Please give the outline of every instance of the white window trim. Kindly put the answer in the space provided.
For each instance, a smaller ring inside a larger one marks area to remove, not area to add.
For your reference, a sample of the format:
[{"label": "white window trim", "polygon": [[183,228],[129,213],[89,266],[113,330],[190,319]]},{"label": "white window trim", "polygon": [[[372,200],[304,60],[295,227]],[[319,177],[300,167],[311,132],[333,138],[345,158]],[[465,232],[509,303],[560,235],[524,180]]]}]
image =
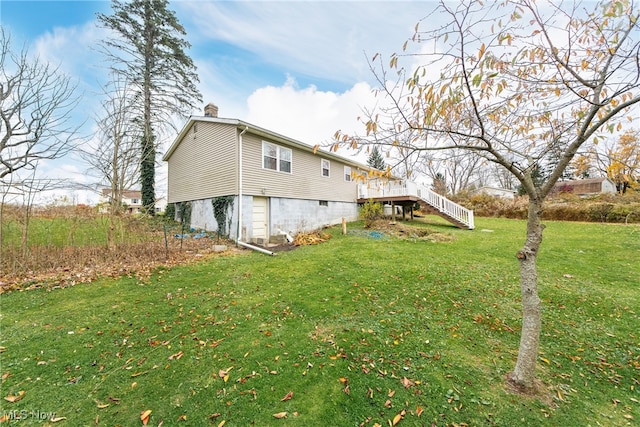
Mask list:
[{"label": "white window trim", "polygon": [[[267,170],[280,172],[290,174],[292,174],[293,170],[293,150],[289,148],[280,146],[280,145],[267,141],[262,140],[262,156],[261,161],[262,165],[262,169]],[[273,169],[265,167],[264,159],[265,157],[265,144],[269,144],[276,147],[276,169]],[[290,171],[285,171],[281,170],[280,165],[281,160],[282,162],[282,157],[281,153],[285,150],[290,153],[289,160],[290,167]]]},{"label": "white window trim", "polygon": [[351,174],[352,174],[352,170],[350,166],[344,166],[344,180],[347,182],[352,182],[353,180]]},{"label": "white window trim", "polygon": [[[324,177],[329,178],[330,176],[330,161],[326,159],[321,159],[321,176]],[[327,175],[324,175],[325,166],[324,168],[325,161],[327,166],[326,169],[327,171]]]}]

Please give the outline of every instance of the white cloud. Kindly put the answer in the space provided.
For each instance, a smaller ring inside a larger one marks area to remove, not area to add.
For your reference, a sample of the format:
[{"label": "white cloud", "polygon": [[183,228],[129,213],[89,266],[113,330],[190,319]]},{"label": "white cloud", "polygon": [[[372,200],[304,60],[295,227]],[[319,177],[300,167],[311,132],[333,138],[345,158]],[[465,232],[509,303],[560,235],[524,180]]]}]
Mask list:
[{"label": "white cloud", "polygon": [[342,93],[318,90],[314,85],[304,88],[298,88],[294,79],[290,77],[282,86],[268,86],[256,90],[247,100],[248,110],[246,121],[312,145],[326,143],[331,140],[335,132],[339,130],[350,134],[356,131],[362,131],[362,125],[356,120],[361,114],[360,106],[373,103],[374,99],[369,83],[361,82],[356,84],[348,90]]}]

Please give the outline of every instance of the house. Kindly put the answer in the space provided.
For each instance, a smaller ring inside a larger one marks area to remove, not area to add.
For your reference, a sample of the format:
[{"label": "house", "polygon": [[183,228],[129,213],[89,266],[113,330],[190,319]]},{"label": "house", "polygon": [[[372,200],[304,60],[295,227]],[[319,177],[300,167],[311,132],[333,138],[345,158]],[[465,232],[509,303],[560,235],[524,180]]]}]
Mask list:
[{"label": "house", "polygon": [[341,222],[343,218],[349,221],[358,219],[357,177],[366,175],[371,170],[368,166],[326,151],[315,151],[314,147],[238,119],[219,118],[217,106],[210,104],[205,107],[205,116],[190,117],[162,159],[168,163],[168,203],[176,204],[176,218],[189,218],[189,225],[194,228],[218,232],[240,241],[264,244],[278,236],[290,236]]},{"label": "house", "polygon": [[488,186],[483,186],[473,191],[473,194],[484,194],[496,197],[510,199],[514,199],[517,193],[515,190],[506,189],[498,187]]},{"label": "house", "polygon": [[572,193],[581,196],[586,196],[604,193],[616,193],[616,185],[609,177],[601,177],[599,178],[595,178],[561,181],[557,182],[554,186],[554,191],[559,192]]},{"label": "house", "polygon": [[[139,213],[142,207],[141,196],[141,192],[138,190],[123,190],[121,203],[128,213]],[[101,189],[99,204],[99,210],[102,214],[108,212],[108,206],[110,203],[112,196],[112,189],[107,187]]]},{"label": "house", "polygon": [[[140,213],[142,208],[141,193],[139,190],[124,190],[122,196],[121,204],[123,205],[127,213],[135,214]],[[112,196],[111,188],[105,187],[107,188],[102,188],[99,201],[99,213],[105,213],[109,211],[108,206],[110,203]],[[162,198],[157,199],[155,205],[155,213],[161,213],[165,211],[167,205],[166,198],[160,197]]]}]

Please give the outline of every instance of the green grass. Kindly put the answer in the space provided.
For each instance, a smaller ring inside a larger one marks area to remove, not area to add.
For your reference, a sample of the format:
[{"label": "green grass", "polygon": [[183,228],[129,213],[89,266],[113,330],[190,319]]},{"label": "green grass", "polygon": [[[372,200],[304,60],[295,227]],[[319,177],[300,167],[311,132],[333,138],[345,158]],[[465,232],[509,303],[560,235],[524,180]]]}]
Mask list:
[{"label": "green grass", "polygon": [[[548,222],[539,262],[540,293],[545,307],[538,376],[547,389],[545,395],[527,399],[505,390],[503,377],[513,368],[519,340],[519,273],[515,254],[523,242],[525,226],[523,221],[477,218],[477,231],[456,230],[430,218],[429,228],[455,236],[452,242],[435,243],[419,239],[372,238],[355,223],[346,236],[331,228],[332,239],[320,245],[303,247],[271,257],[256,253],[217,257],[195,265],[158,270],[149,281],[125,278],[62,289],[19,292],[1,295],[2,398],[25,391],[22,399],[12,404],[2,399],[0,412],[27,410],[23,425],[38,424],[29,411],[51,412],[68,419],[60,425],[141,425],[140,412],[151,409],[150,425],[207,425],[358,426],[386,425],[403,411],[402,425],[493,425],[624,426],[640,421],[640,262],[640,228],[636,226]],[[286,411],[286,420],[272,417]],[[293,398],[282,401],[291,390]]]},{"label": "green grass", "polygon": [[[51,248],[74,247],[98,245],[106,245],[109,226],[109,218],[107,214],[92,214],[85,217],[69,215],[53,217],[35,216],[30,220],[27,244],[29,247],[42,246]],[[129,216],[115,217],[114,238],[117,242],[137,242],[147,240],[150,226],[156,229],[162,229],[162,224],[149,224],[147,219]],[[14,219],[9,219],[2,222],[3,232],[3,248],[19,248],[22,241],[23,223]]]}]

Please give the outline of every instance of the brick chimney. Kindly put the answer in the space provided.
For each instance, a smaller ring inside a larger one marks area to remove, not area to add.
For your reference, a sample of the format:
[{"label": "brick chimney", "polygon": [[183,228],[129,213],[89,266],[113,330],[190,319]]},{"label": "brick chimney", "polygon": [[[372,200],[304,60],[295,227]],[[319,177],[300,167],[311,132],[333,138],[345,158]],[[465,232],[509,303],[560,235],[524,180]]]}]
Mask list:
[{"label": "brick chimney", "polygon": [[218,117],[218,108],[215,104],[211,103],[208,103],[204,108],[204,113],[205,117]]}]

